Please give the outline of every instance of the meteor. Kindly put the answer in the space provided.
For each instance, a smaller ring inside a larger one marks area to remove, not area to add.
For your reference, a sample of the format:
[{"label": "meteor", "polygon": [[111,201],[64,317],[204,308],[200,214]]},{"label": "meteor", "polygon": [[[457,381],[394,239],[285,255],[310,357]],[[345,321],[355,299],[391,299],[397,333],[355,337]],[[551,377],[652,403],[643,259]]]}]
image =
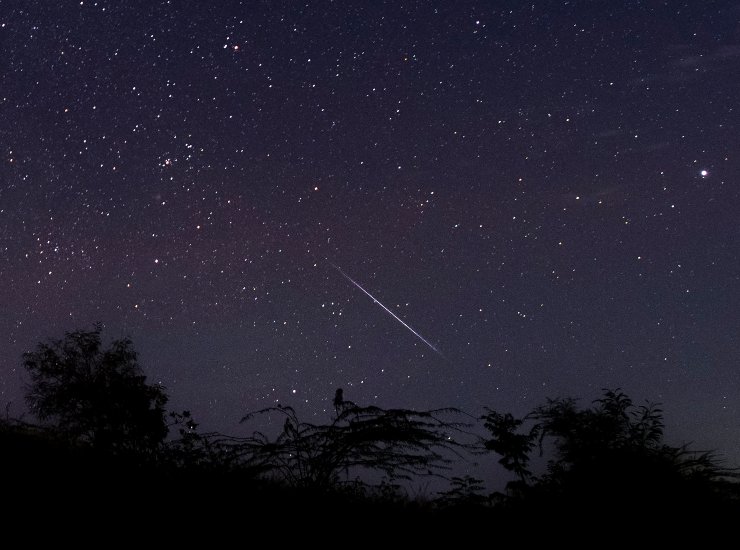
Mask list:
[{"label": "meteor", "polygon": [[433,345],[400,318],[392,311],[384,305],[358,283],[354,280],[339,267],[335,264],[330,262],[331,265],[345,278],[369,297],[378,305],[381,307],[395,319],[399,322],[407,329],[423,342],[436,353],[442,356],[441,352]]}]

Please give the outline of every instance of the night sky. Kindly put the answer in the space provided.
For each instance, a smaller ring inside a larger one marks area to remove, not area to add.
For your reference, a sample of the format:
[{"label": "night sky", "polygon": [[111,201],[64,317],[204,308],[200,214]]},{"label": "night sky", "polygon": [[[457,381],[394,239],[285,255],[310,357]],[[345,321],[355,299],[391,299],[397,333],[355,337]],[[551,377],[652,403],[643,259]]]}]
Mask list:
[{"label": "night sky", "polygon": [[[0,404],[12,402],[11,414],[24,412],[22,354],[42,340],[102,322],[104,339],[131,336],[149,380],[166,386],[173,409],[189,408],[204,428],[242,434],[238,421],[248,411],[278,403],[294,405],[309,418],[325,419],[337,386],[355,403],[420,408],[455,406],[480,415],[485,405],[521,415],[548,397],[577,396],[587,403],[605,387],[621,387],[637,402],[663,402],[669,442],[719,449],[734,463],[740,462],[740,107],[740,1],[443,2],[149,2],[0,1],[0,22]],[[406,327],[361,290],[385,305]]]}]

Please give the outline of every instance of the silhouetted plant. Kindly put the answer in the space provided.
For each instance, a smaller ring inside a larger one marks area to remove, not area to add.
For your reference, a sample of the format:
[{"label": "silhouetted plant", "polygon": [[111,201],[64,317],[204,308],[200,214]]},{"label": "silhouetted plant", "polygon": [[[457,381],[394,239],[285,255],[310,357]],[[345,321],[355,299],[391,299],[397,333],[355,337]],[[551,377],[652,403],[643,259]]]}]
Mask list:
[{"label": "silhouetted plant", "polygon": [[226,473],[238,470],[244,471],[250,469],[249,460],[244,458],[242,445],[246,440],[242,438],[230,436],[216,432],[202,433],[197,431],[198,425],[188,410],[181,413],[171,412],[169,415],[172,420],[170,427],[177,426],[180,437],[171,441],[167,445],[167,461],[178,468],[193,469],[201,471],[216,471],[220,473]]},{"label": "silhouetted plant", "polygon": [[521,434],[516,432],[525,420],[515,419],[510,413],[502,414],[489,409],[487,415],[483,417],[484,425],[491,433],[493,437],[485,442],[486,449],[494,451],[501,456],[499,463],[519,477],[521,481],[526,481],[531,475],[529,468],[530,453],[535,446],[540,427],[536,425],[527,433]]},{"label": "silhouetted plant", "polygon": [[[468,423],[457,420],[464,414],[455,408],[421,411],[361,406],[345,399],[342,389],[336,391],[328,424],[304,423],[292,407],[273,406],[245,416],[242,423],[259,415],[279,414],[283,423],[274,439],[259,431],[247,438],[200,432],[190,412],[171,413],[167,424],[164,407],[168,399],[162,387],[147,384],[130,339],[117,340],[104,350],[98,328],[67,333],[64,339],[39,344],[34,352],[24,354],[24,365],[31,378],[26,397],[33,413],[45,423],[41,427],[11,419],[8,411],[0,422],[0,438],[10,470],[25,468],[52,472],[44,482],[60,477],[58,472],[110,471],[118,478],[125,472],[148,472],[186,492],[210,488],[214,479],[232,488],[238,479],[242,488],[277,487],[262,479],[282,481],[293,487],[268,499],[279,504],[284,495],[314,495],[328,491],[326,502],[362,502],[401,508],[411,504],[398,481],[421,476],[444,476],[451,468],[452,459],[474,449]],[[473,506],[489,513],[490,504],[535,503],[535,509],[551,511],[563,502],[583,507],[599,501],[604,509],[623,510],[626,503],[649,501],[673,510],[692,502],[713,504],[740,503],[736,472],[722,467],[714,453],[691,451],[687,446],[673,447],[663,443],[663,410],[652,404],[637,406],[621,390],[608,390],[588,408],[580,408],[573,398],[551,399],[522,418],[489,409],[482,419],[490,435],[483,447],[500,455],[499,463],[518,478],[508,484],[508,495],[484,496],[481,481],[470,476],[450,478],[450,488],[437,494],[439,507],[469,512]],[[537,474],[532,462],[537,451],[552,453],[545,469]],[[178,430],[179,438],[164,443],[170,428]],[[141,455],[157,459],[147,463],[127,458]],[[116,455],[101,457],[97,450]]]},{"label": "silhouetted plant", "polygon": [[[738,485],[727,486],[726,481],[736,473],[723,467],[712,453],[690,451],[687,447],[671,447],[663,442],[663,418],[661,408],[651,404],[635,406],[629,397],[619,390],[605,390],[603,397],[595,401],[591,408],[579,409],[573,399],[551,399],[520,420],[491,410],[482,419],[493,438],[485,442],[486,448],[501,455],[500,463],[520,478],[508,486],[510,494],[520,497],[535,492],[582,494],[599,492],[605,496],[612,495],[614,503],[629,495],[648,494],[669,498],[678,493],[697,490],[705,495],[729,488],[736,492]],[[535,448],[542,454],[546,440],[551,443],[555,455],[548,463],[546,473],[535,477],[530,470],[530,459]]]},{"label": "silhouetted plant", "polygon": [[417,411],[406,409],[382,409],[374,406],[362,407],[343,399],[342,391],[338,389],[334,400],[335,414],[329,424],[319,425],[301,421],[293,408],[280,406],[267,408],[245,416],[241,422],[266,413],[278,413],[284,416],[283,429],[274,440],[258,431],[240,446],[251,465],[292,485],[325,488],[336,486],[344,476],[360,470],[371,471],[382,474],[389,480],[406,479],[414,475],[439,475],[449,467],[450,458],[442,454],[448,451],[456,452],[466,446],[454,438],[462,435],[467,424],[443,419],[461,413],[455,409],[442,409],[427,411]]},{"label": "silhouetted plant", "polygon": [[459,477],[455,476],[450,479],[450,488],[444,491],[438,492],[437,505],[444,507],[456,507],[479,506],[488,503],[488,497],[483,494],[484,488],[482,480],[476,478],[469,475]]},{"label": "silhouetted plant", "polygon": [[78,331],[67,333],[64,339],[38,344],[36,351],[24,354],[24,365],[31,378],[26,397],[33,412],[38,418],[55,426],[57,430],[79,443],[84,443],[105,451],[151,451],[162,443],[168,432],[165,417],[166,394],[160,386],[147,384],[137,360],[137,355],[129,339],[114,340],[108,349],[102,349],[99,326],[91,331]]}]

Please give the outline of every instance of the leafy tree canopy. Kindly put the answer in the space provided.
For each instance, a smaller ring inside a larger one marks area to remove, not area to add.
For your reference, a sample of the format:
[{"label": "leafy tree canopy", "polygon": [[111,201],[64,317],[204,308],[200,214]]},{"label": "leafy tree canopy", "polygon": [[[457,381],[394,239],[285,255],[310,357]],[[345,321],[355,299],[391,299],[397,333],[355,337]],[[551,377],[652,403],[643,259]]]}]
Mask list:
[{"label": "leafy tree canopy", "polygon": [[101,344],[101,330],[99,326],[93,330],[69,332],[64,339],[39,344],[35,351],[24,354],[24,366],[30,376],[31,381],[27,389],[26,399],[33,412],[38,418],[51,424],[74,440],[107,451],[134,451],[139,452],[156,448],[166,437],[168,430],[165,420],[165,405],[168,398],[161,386],[147,384],[130,339],[114,340],[106,350]]},{"label": "leafy tree canopy", "polygon": [[[580,499],[585,503],[596,497],[616,505],[646,497],[676,504],[687,500],[726,497],[737,488],[728,482],[735,472],[724,468],[712,453],[691,451],[686,446],[676,447],[666,444],[663,439],[663,412],[658,406],[651,404],[636,406],[622,390],[604,390],[603,396],[587,408],[579,408],[575,400],[569,398],[551,399],[521,419],[491,410],[482,419],[491,436],[485,443],[486,448],[500,455],[499,463],[518,476],[518,480],[509,484],[510,495],[518,497],[554,496]],[[531,464],[535,451],[541,454],[546,450],[553,452],[544,474],[535,476]]]}]

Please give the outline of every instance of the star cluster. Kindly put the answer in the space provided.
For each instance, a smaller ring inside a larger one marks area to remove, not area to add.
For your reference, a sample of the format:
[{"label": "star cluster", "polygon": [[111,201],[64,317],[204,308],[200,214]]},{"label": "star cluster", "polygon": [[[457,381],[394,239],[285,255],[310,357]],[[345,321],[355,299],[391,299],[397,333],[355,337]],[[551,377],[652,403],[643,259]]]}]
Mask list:
[{"label": "star cluster", "polygon": [[[43,339],[102,321],[107,337],[131,336],[150,379],[166,385],[174,407],[189,407],[205,426],[231,432],[244,412],[279,402],[323,417],[338,386],[355,402],[412,407],[458,406],[477,415],[485,405],[521,413],[550,396],[573,395],[592,400],[602,387],[623,387],[635,400],[663,401],[672,436],[740,457],[739,292],[740,287],[737,84],[740,80],[740,8],[734,2],[308,2],[39,2],[10,2],[0,15],[0,278],[0,331],[7,339],[0,353],[0,398],[22,411],[21,354]],[[336,264],[442,352],[436,354],[331,267]]]}]

